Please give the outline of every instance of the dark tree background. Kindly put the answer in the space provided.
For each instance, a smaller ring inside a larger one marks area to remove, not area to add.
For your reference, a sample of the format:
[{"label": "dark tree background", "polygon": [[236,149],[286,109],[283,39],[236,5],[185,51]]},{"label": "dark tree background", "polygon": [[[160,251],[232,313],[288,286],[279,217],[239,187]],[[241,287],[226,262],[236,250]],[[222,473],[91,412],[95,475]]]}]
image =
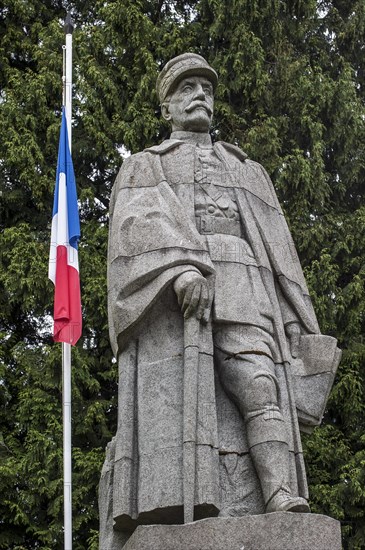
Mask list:
[{"label": "dark tree background", "polygon": [[54,291],[47,275],[50,226],[61,108],[63,23],[68,8],[74,17],[74,98],[73,155],[81,207],[82,237],[80,255],[84,324],[83,336],[73,351],[73,464],[74,549],[97,550],[97,486],[106,445],[116,428],[116,371],[108,341],[106,302],[106,252],[109,199],[112,183],[127,151],[133,153],[162,140],[169,131],[161,120],[154,86],[159,69],[171,57],[189,50],[204,55],[219,73],[213,138],[234,142],[269,169],[298,248],[322,331],[337,337],[344,353],[322,427],[304,440],[313,512],[328,514],[342,521],[345,549],[365,549],[365,319],[365,205],[364,201],[365,153],[365,0],[198,0],[194,1],[110,0],[64,2],[53,0],[3,0],[0,5],[0,252],[0,549],[62,549],[62,462],[61,345],[52,343],[50,318]]}]

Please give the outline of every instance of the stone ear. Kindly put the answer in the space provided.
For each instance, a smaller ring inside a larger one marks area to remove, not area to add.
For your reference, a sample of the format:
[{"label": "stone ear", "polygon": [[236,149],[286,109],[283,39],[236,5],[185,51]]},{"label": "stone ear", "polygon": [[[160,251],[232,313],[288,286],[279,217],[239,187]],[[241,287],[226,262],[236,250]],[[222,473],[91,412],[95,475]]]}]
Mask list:
[{"label": "stone ear", "polygon": [[164,119],[168,121],[170,121],[172,117],[169,111],[169,104],[168,102],[164,102],[161,106],[161,113]]}]

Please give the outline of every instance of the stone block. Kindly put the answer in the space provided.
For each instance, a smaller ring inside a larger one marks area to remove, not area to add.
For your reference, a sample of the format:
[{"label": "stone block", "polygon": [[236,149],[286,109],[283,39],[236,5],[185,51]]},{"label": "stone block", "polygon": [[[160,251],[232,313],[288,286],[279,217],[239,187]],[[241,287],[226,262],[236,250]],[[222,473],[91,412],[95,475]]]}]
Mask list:
[{"label": "stone block", "polygon": [[324,515],[283,512],[276,512],[270,514],[247,516],[239,518],[210,518],[183,525],[159,525],[139,526],[122,550],[295,550],[342,550],[340,522]]}]

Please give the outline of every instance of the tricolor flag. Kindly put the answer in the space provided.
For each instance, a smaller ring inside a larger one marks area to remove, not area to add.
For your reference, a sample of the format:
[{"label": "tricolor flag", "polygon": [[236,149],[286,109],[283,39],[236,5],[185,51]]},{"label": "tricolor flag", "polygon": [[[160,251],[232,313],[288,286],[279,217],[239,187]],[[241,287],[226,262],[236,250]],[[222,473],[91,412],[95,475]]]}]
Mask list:
[{"label": "tricolor flag", "polygon": [[78,253],[78,241],[80,237],[80,228],[75,179],[68,138],[65,110],[63,106],[59,147],[53,211],[49,265],[49,277],[55,285],[54,306],[54,340],[75,345],[81,335],[82,325]]}]

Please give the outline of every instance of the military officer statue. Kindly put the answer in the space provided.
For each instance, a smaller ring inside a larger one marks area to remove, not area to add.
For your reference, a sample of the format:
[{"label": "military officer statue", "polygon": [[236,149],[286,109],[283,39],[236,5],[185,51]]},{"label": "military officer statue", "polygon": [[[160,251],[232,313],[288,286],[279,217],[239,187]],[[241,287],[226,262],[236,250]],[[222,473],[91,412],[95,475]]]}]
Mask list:
[{"label": "military officer statue", "polygon": [[[158,77],[157,86],[162,115],[171,125],[171,139],[126,159],[116,181],[111,200],[108,268],[110,337],[119,367],[119,413],[117,434],[109,446],[100,484],[101,529],[103,544],[116,532],[129,533],[140,523],[183,523],[185,455],[187,415],[193,414],[194,433],[190,437],[194,455],[193,484],[194,518],[235,516],[280,511],[309,512],[307,487],[300,438],[300,428],[309,431],[320,421],[339,357],[335,339],[321,335],[293,242],[272,184],[263,167],[248,158],[237,146],[219,141],[213,144],[210,133],[218,74],[200,55],[186,53],[168,61]],[[197,348],[195,388],[186,383],[186,325],[194,318],[198,333],[192,346]],[[196,406],[187,411],[187,394],[196,394]]]}]

